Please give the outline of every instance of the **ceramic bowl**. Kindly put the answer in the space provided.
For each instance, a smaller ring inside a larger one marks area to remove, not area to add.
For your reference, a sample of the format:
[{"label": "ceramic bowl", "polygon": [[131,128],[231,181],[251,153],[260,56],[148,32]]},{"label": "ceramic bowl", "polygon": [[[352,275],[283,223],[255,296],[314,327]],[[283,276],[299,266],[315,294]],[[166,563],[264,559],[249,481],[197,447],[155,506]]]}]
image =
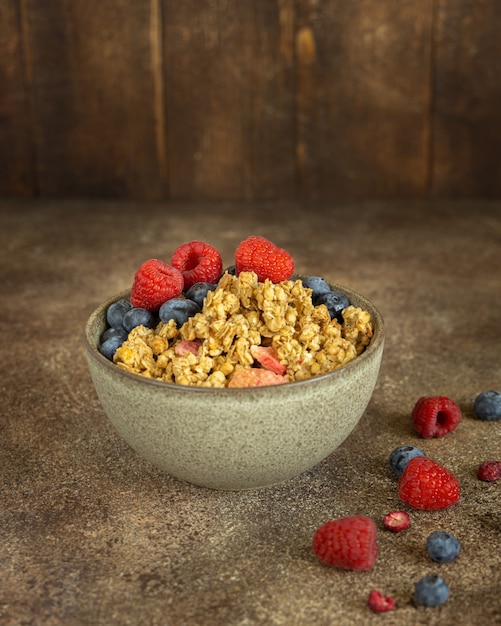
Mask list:
[{"label": "ceramic bowl", "polygon": [[231,388],[219,389],[184,386],[152,380],[124,371],[98,352],[99,339],[106,326],[106,310],[112,302],[128,296],[128,292],[121,293],[102,304],[90,315],[84,333],[87,360],[96,392],[107,416],[120,435],[141,457],[175,478],[203,487],[228,490],[240,490],[264,487],[288,480],[313,467],[332,453],[350,434],[366,410],[377,381],[384,345],[384,327],[382,317],[374,305],[364,297],[340,285],[331,285],[332,289],[345,294],[352,304],[370,312],[374,328],[374,334],[370,344],[360,356],[340,369],[302,381],[256,388]]}]

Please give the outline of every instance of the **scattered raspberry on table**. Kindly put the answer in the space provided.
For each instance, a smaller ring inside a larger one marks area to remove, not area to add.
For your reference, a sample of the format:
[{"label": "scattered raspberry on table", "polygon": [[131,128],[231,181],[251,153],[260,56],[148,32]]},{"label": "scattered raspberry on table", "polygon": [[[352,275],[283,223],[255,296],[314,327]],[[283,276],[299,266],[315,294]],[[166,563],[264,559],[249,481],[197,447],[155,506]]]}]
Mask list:
[{"label": "scattered raspberry on table", "polygon": [[319,560],[328,565],[339,568],[357,570],[370,570],[374,565],[378,554],[377,533],[376,525],[373,519],[365,516],[355,515],[328,521],[316,530],[313,537],[312,547],[314,552]]},{"label": "scattered raspberry on table", "polygon": [[414,429],[421,437],[425,438],[442,437],[456,429],[461,420],[461,411],[457,404],[449,398],[443,396],[421,397],[415,405],[412,412],[412,420]]},{"label": "scattered raspberry on table", "polygon": [[413,508],[423,510],[438,510],[447,508],[457,502],[460,498],[460,486],[455,476],[446,468],[428,457],[416,456],[410,460],[398,482],[398,493],[401,500]]},{"label": "scattered raspberry on table", "polygon": [[501,478],[501,461],[489,460],[491,461],[485,461],[480,464],[477,470],[477,477],[481,480],[488,482],[495,482]]}]

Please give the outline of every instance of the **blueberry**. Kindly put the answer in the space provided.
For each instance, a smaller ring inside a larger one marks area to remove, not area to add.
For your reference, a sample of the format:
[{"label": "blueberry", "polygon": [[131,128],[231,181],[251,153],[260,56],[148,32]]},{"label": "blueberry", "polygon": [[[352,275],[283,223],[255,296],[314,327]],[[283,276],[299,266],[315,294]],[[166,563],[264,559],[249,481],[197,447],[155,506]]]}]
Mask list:
[{"label": "blueberry", "polygon": [[429,535],[426,544],[426,548],[429,555],[432,560],[438,563],[448,563],[454,560],[459,555],[460,549],[460,544],[457,538],[450,533],[443,531],[435,531]]},{"label": "blueberry", "polygon": [[123,339],[117,334],[109,338],[102,342],[99,348],[100,352],[107,358],[110,360],[113,360],[113,356],[116,351],[123,343]]},{"label": "blueberry", "polygon": [[222,274],[223,276],[226,272],[227,273],[234,276],[236,275],[236,268],[234,264],[232,264],[223,270]]},{"label": "blueberry", "polygon": [[109,326],[115,328],[119,328],[123,326],[123,320],[124,316],[127,312],[133,308],[133,306],[130,301],[122,299],[113,303],[109,306],[107,310],[106,317]]},{"label": "blueberry", "polygon": [[194,284],[187,290],[186,295],[187,298],[196,302],[199,307],[202,308],[204,300],[206,296],[209,291],[213,291],[217,288],[217,284],[205,282],[198,282]]},{"label": "blueberry", "polygon": [[121,336],[122,342],[126,340],[128,336],[128,332],[126,331],[124,327],[116,328],[112,327],[105,330],[101,338],[101,342],[105,342],[115,336]]},{"label": "blueberry", "polygon": [[172,319],[176,322],[177,327],[181,327],[188,319],[197,313],[201,312],[201,308],[195,301],[184,298],[172,298],[164,303],[159,310],[159,316],[161,321],[166,323]]},{"label": "blueberry", "polygon": [[402,475],[410,459],[417,456],[426,456],[424,451],[417,447],[410,445],[396,447],[389,456],[389,465],[393,472],[399,477]]},{"label": "blueberry", "polygon": [[427,575],[420,579],[415,585],[414,595],[416,602],[424,606],[432,607],[444,604],[447,600],[449,596],[449,588],[444,579],[436,575]]},{"label": "blueberry", "polygon": [[303,286],[307,288],[312,289],[312,300],[315,300],[319,296],[327,293],[331,291],[329,284],[322,277],[316,276],[309,276],[301,279]]},{"label": "blueberry", "polygon": [[501,420],[501,391],[489,390],[481,393],[475,398],[474,405],[474,410],[477,417],[482,420],[491,421]]},{"label": "blueberry", "polygon": [[154,328],[156,321],[155,316],[149,311],[143,308],[137,307],[133,307],[124,315],[123,322],[124,328],[129,332],[134,328],[138,326],[142,325],[148,328]]},{"label": "blueberry", "polygon": [[343,322],[342,313],[343,310],[350,305],[349,300],[342,294],[330,290],[329,292],[321,294],[317,297],[313,299],[313,304],[316,306],[323,304],[327,306],[331,319],[335,318],[341,323]]}]

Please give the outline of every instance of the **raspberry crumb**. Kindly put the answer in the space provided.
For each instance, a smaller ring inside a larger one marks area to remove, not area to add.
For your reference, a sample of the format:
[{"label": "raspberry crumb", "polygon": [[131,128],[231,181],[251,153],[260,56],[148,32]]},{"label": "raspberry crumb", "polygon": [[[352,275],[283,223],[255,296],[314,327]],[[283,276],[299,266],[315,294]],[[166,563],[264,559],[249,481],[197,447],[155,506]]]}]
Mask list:
[{"label": "raspberry crumb", "polygon": [[382,592],[376,589],[372,589],[369,595],[368,600],[368,604],[371,610],[378,613],[391,611],[395,608],[396,604],[395,600],[390,596],[386,596],[382,594]]},{"label": "raspberry crumb", "polygon": [[478,466],[477,473],[477,477],[481,480],[489,482],[494,482],[501,478],[501,461],[485,461]]},{"label": "raspberry crumb", "polygon": [[395,511],[389,513],[384,516],[383,523],[385,529],[394,532],[398,532],[407,528],[410,524],[410,518],[408,514],[404,511]]}]

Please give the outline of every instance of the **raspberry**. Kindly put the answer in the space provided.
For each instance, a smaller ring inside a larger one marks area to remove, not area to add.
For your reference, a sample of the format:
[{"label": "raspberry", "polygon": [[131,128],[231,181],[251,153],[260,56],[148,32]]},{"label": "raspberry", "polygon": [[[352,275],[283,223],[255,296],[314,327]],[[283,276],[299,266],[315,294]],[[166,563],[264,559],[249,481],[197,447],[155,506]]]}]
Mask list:
[{"label": "raspberry", "polygon": [[432,397],[423,397],[418,400],[413,409],[412,414],[413,425],[416,432],[424,438],[441,437],[451,432],[457,427],[461,420],[461,412],[458,406],[449,398],[442,396],[436,396]]},{"label": "raspberry", "polygon": [[287,367],[285,364],[280,363],[277,351],[272,347],[267,347],[255,345],[251,345],[250,351],[253,358],[265,368],[279,375],[284,375],[286,371]]},{"label": "raspberry", "polygon": [[385,515],[383,519],[383,525],[385,529],[394,532],[398,532],[407,528],[410,524],[410,519],[408,514],[404,511],[395,511]]},{"label": "raspberry", "polygon": [[485,461],[478,466],[477,473],[477,477],[481,480],[489,482],[495,482],[501,478],[501,461]]},{"label": "raspberry", "polygon": [[371,610],[378,613],[391,611],[395,608],[396,604],[395,600],[389,596],[384,596],[380,591],[376,589],[371,589],[368,599],[368,604]]},{"label": "raspberry", "polygon": [[267,369],[255,368],[243,368],[236,371],[233,375],[227,387],[256,387],[279,384],[288,383],[289,381],[287,377],[279,375]]},{"label": "raspberry", "polygon": [[134,307],[143,308],[151,312],[157,311],[164,302],[181,294],[184,282],[181,272],[160,260],[156,259],[151,259],[144,262],[135,273],[130,296],[130,301]]},{"label": "raspberry", "polygon": [[213,246],[201,241],[190,241],[180,245],[174,252],[171,259],[171,264],[182,273],[184,280],[184,289],[187,290],[197,282],[216,283],[221,275],[223,266],[220,253]]},{"label": "raspberry", "polygon": [[328,521],[316,530],[313,537],[312,547],[314,552],[320,561],[328,565],[339,568],[357,570],[369,570],[374,566],[378,552],[376,524],[373,519],[360,515],[355,515]]},{"label": "raspberry", "polygon": [[265,238],[260,236],[251,236],[240,243],[235,252],[235,270],[237,275],[243,272],[252,272],[256,273],[258,280],[262,282],[266,279],[270,280],[274,283],[289,279],[292,275],[294,271],[294,262],[290,254],[285,250],[277,246]]},{"label": "raspberry", "polygon": [[416,456],[410,460],[398,482],[398,493],[401,500],[415,509],[428,510],[437,510],[444,509],[456,503],[460,497],[460,486],[454,475],[446,468],[428,457]]}]

